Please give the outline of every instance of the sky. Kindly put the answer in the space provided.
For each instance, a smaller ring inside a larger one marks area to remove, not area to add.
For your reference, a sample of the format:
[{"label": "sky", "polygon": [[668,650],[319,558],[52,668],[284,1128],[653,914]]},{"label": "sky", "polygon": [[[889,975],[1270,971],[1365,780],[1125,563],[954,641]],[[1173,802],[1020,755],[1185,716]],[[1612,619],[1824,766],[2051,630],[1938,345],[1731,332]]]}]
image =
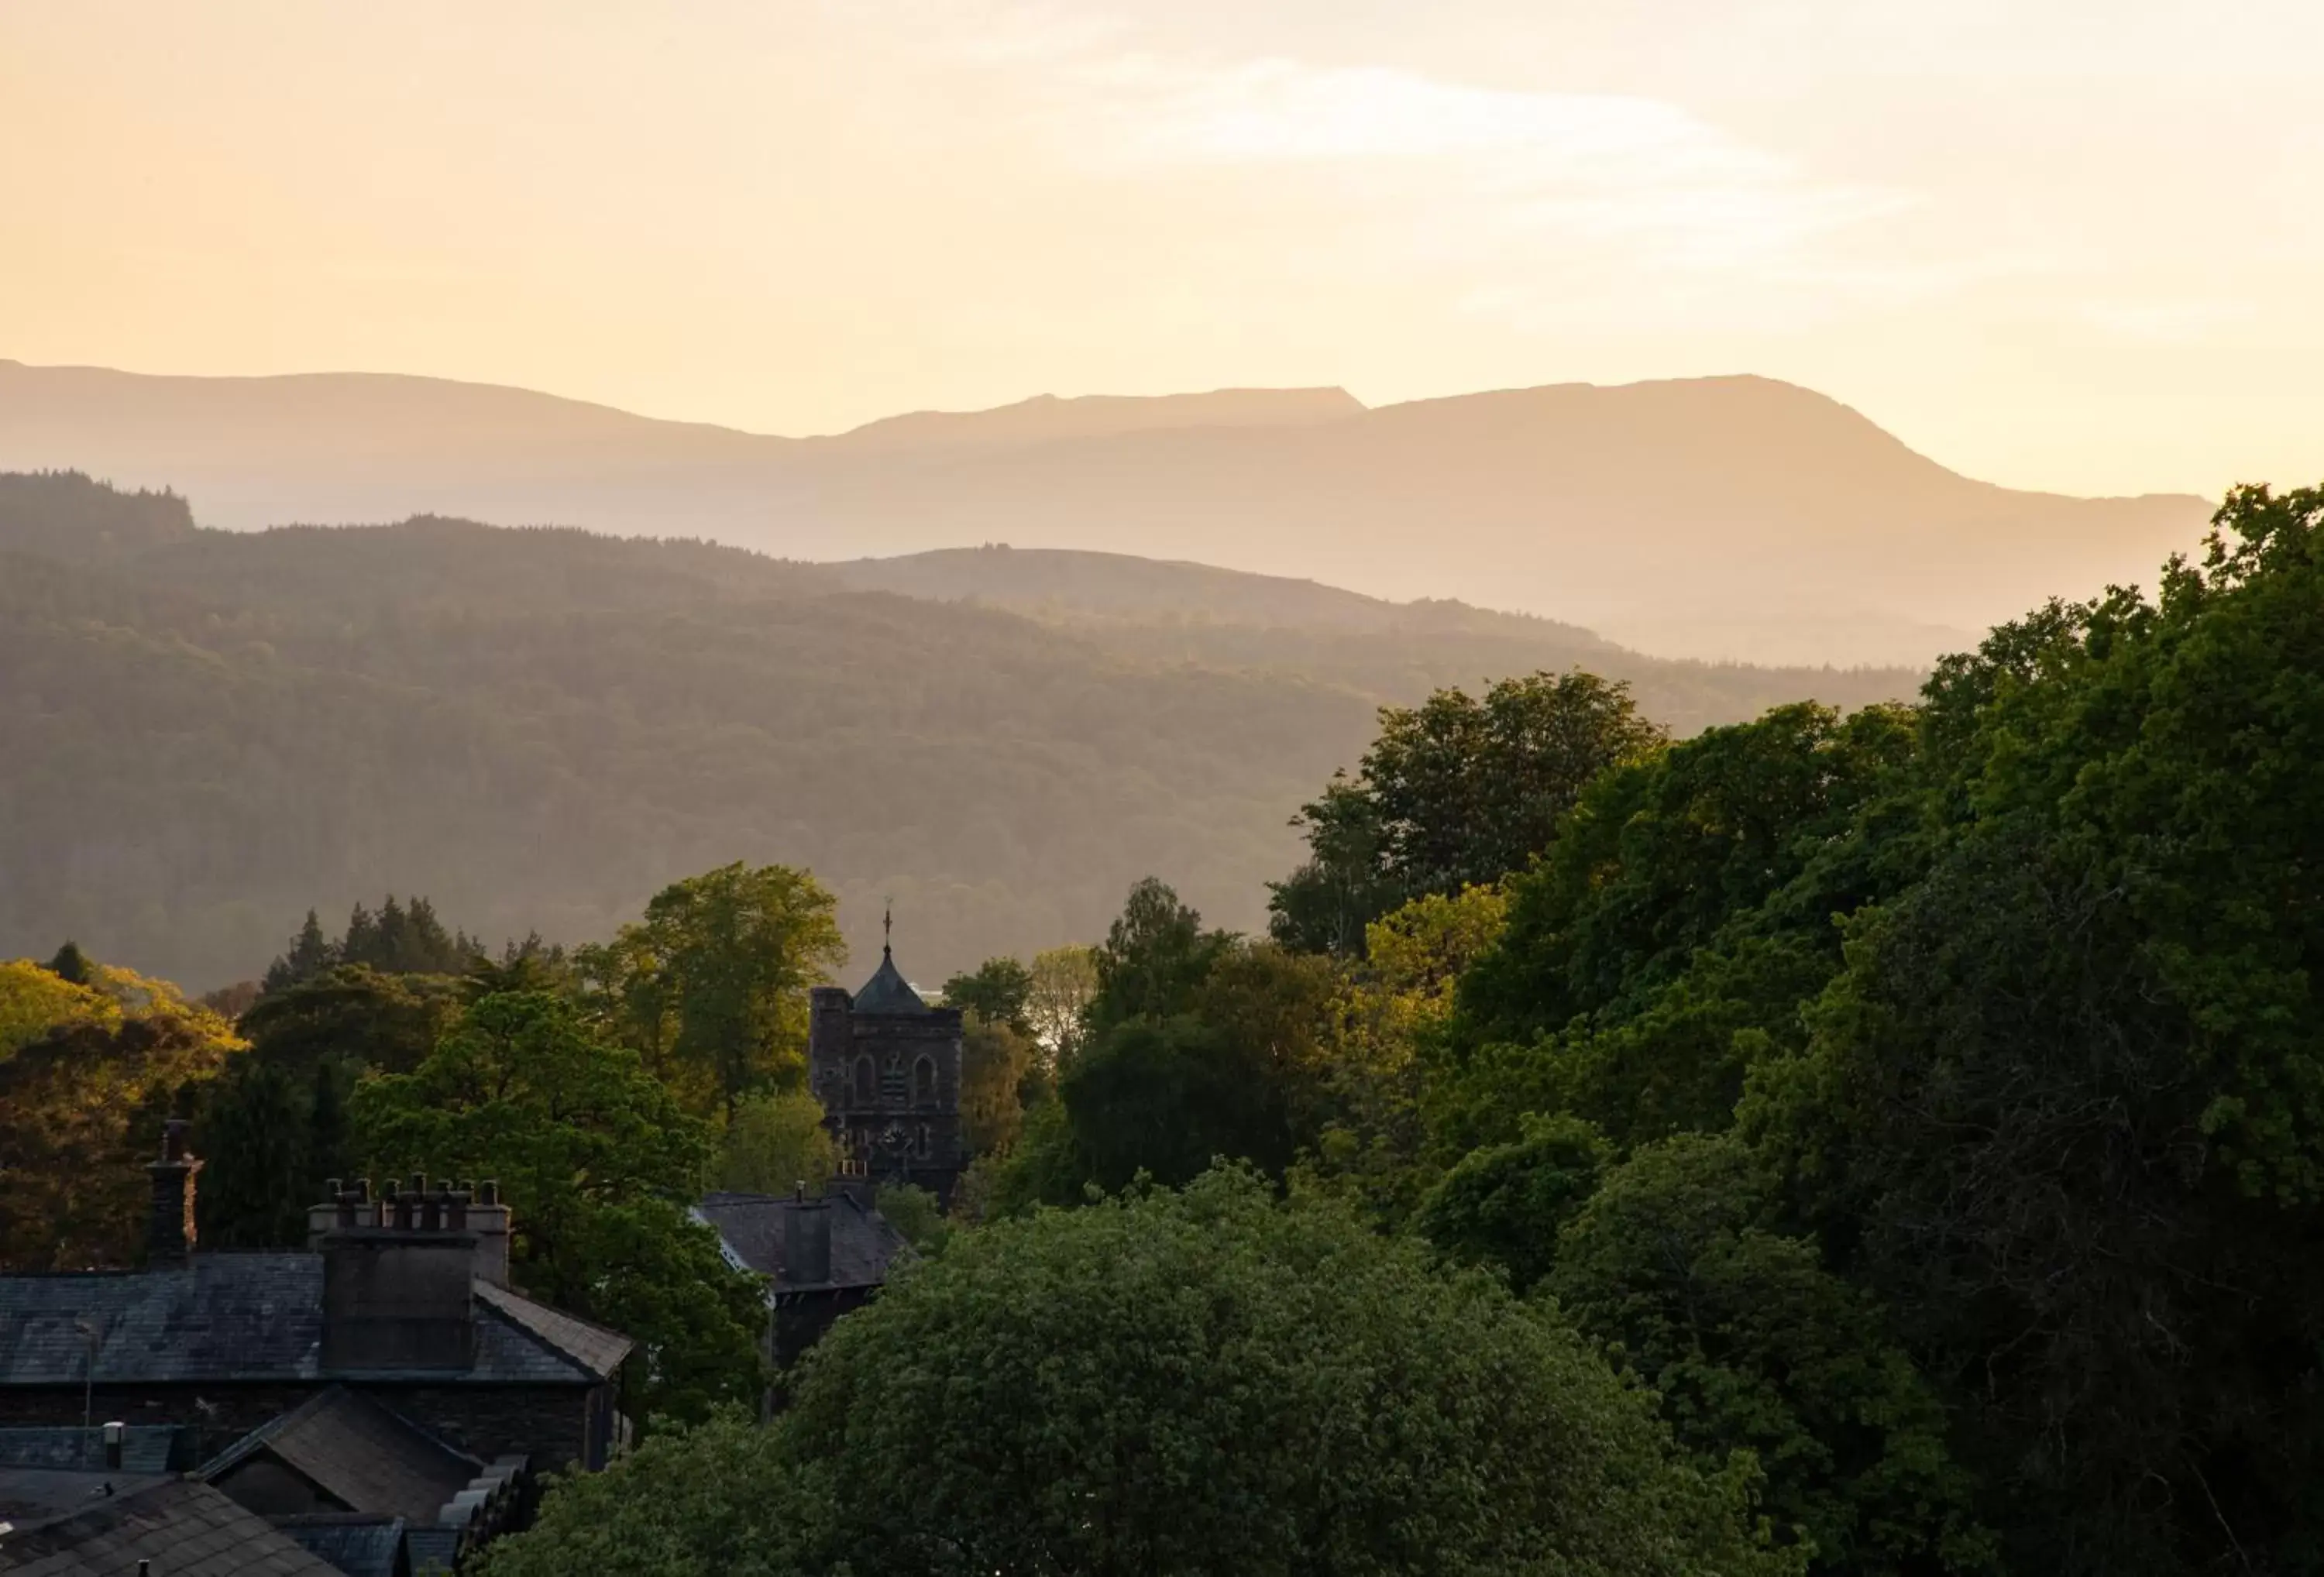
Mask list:
[{"label": "sky", "polygon": [[2324,7],[2308,0],[1077,0],[1072,5],[880,0],[507,0],[358,6],[296,0],[0,0],[0,357],[175,374],[400,371],[521,385],[661,415],[786,434],[832,431],[905,410],[982,408],[1033,395],[1338,384],[1371,404],[1501,387],[1755,372],[1843,400],[1945,465],[2005,484],[2098,494],[2324,481]]}]

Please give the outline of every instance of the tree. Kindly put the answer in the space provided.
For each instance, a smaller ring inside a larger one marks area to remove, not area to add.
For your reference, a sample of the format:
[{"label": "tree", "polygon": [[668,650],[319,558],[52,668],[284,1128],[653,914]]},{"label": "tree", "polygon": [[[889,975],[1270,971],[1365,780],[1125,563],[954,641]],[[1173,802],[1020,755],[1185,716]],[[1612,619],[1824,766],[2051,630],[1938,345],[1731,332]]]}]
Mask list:
[{"label": "tree", "polygon": [[1038,1048],[1032,1039],[1007,1019],[989,1019],[973,1010],[964,1019],[962,1042],[961,1115],[964,1138],[972,1156],[1006,1150],[1020,1134],[1028,1093],[1038,1097],[1040,1089],[1028,1084],[1038,1075]]},{"label": "tree", "polygon": [[186,1003],[172,987],[119,969],[90,964],[90,988],[106,1005],[99,1011],[75,997],[45,1032],[0,1060],[0,1268],[14,1271],[124,1268],[142,1259],[152,1193],[143,1166],[157,1155],[164,1120],[192,1114],[214,1082],[246,1051],[222,1019]]},{"label": "tree", "polygon": [[1069,1063],[1084,1043],[1086,1015],[1099,988],[1095,950],[1085,946],[1065,946],[1044,950],[1036,955],[1029,970],[1029,986],[1025,1010],[1035,1042],[1042,1050],[1046,1065],[1053,1071]]},{"label": "tree", "polygon": [[1460,1264],[1494,1264],[1506,1272],[1515,1291],[1526,1292],[1557,1264],[1559,1233],[1590,1199],[1610,1159],[1609,1146],[1590,1124],[1570,1116],[1526,1118],[1519,1141],[1477,1148],[1462,1158],[1428,1195],[1418,1213],[1417,1229],[1434,1247]]},{"label": "tree", "polygon": [[47,968],[26,960],[0,962],[0,1063],[22,1047],[58,1029],[78,1024],[117,1025],[121,1017],[121,1008],[106,994],[88,985],[70,982]]},{"label": "tree", "polygon": [[1005,1027],[1030,1040],[1036,1033],[1028,1015],[1034,986],[1032,971],[1014,958],[1003,956],[988,959],[973,973],[954,975],[942,987],[945,1005],[974,1012],[988,1025]]},{"label": "tree", "polygon": [[1499,887],[1471,887],[1453,896],[1433,894],[1410,901],[1370,924],[1361,954],[1349,961],[1328,1008],[1323,1083],[1323,1121],[1301,1167],[1300,1184],[1356,1200],[1381,1225],[1393,1231],[1407,1221],[1441,1170],[1425,1151],[1424,1050],[1440,1036],[1462,973],[1498,941],[1505,922],[1507,898]]},{"label": "tree", "polygon": [[493,1541],[480,1552],[475,1569],[480,1577],[809,1577],[814,1549],[821,1540],[822,1502],[783,1456],[781,1436],[739,1408],[715,1414],[696,1428],[656,1433],[598,1473],[572,1471],[555,1478],[530,1530]]},{"label": "tree", "polygon": [[773,1194],[787,1194],[802,1185],[816,1190],[836,1171],[836,1149],[825,1126],[823,1108],[810,1093],[800,1092],[762,1092],[743,1098],[719,1134],[712,1179],[723,1190]]},{"label": "tree", "polygon": [[2324,1426],[2324,778],[2314,766],[2324,715],[2324,489],[2275,495],[2256,487],[2230,493],[2201,564],[2173,563],[2154,603],[2126,589],[2079,607],[2052,604],[1938,668],[1922,712],[1920,779],[1900,818],[1923,874],[1849,922],[1843,968],[1807,1012],[1805,1048],[1755,1065],[1738,1123],[1840,1270],[1877,1296],[1954,1416],[1963,1458],[1987,1477],[1988,1511],[2010,1569],[2132,1574],[2301,1568],[2324,1539],[2314,1444]]},{"label": "tree", "polygon": [[1204,930],[1199,912],[1181,902],[1174,890],[1157,878],[1148,877],[1132,886],[1120,916],[1110,927],[1107,940],[1094,954],[1097,990],[1088,1010],[1088,1028],[1094,1034],[1134,1019],[1158,1020],[1189,1010],[1196,990],[1230,939],[1225,933]]},{"label": "tree", "polygon": [[1318,1205],[1279,1206],[1255,1177],[1222,1171],[1178,1194],[1154,1192],[982,1228],[891,1283],[876,1304],[836,1325],[811,1354],[780,1431],[779,1462],[805,1477],[825,1508],[811,1569],[919,1572],[1120,1572],[1724,1573],[1726,1577],[1787,1569],[1739,1529],[1739,1483],[1674,1461],[1651,1415],[1547,1309],[1523,1305],[1485,1277],[1434,1274],[1413,1247],[1378,1239],[1346,1215]]},{"label": "tree", "polygon": [[63,943],[46,966],[49,973],[69,984],[86,986],[92,983],[92,968],[89,962],[76,943],[69,939]]},{"label": "tree", "polygon": [[357,1087],[349,1112],[359,1150],[369,1166],[390,1176],[414,1171],[435,1176],[497,1177],[512,1209],[512,1276],[544,1300],[624,1330],[647,1351],[628,1373],[633,1413],[700,1416],[712,1403],[756,1398],[762,1288],[755,1278],[727,1270],[709,1231],[684,1215],[711,1154],[707,1135],[628,1049],[598,1039],[567,1001],[538,992],[484,997],[469,1006],[428,1058],[410,1074],[373,1075]]},{"label": "tree", "polygon": [[1640,717],[1627,686],[1576,670],[1495,682],[1480,699],[1456,688],[1439,690],[1417,708],[1382,708],[1379,733],[1354,779],[1338,778],[1295,821],[1309,834],[1310,860],[1291,880],[1273,886],[1274,928],[1279,940],[1307,950],[1352,953],[1370,922],[1412,898],[1496,883],[1548,848],[1561,819],[1603,770],[1646,755],[1663,742],[1664,733]]},{"label": "tree", "polygon": [[320,974],[337,961],[337,950],[322,930],[317,911],[309,908],[300,933],[293,937],[284,954],[277,957],[266,971],[262,981],[264,990],[275,992]]},{"label": "tree", "polygon": [[1753,1452],[1767,1477],[1760,1508],[1786,1538],[1812,1553],[1816,1572],[1875,1574],[1994,1570],[1996,1548],[1971,1512],[1975,1480],[1949,1455],[1945,1409],[1886,1324],[1877,1302],[1825,1268],[1814,1240],[1766,1230],[1769,1194],[1750,1154],[1730,1139],[1688,1135],[1641,1148],[1586,1200],[1572,1199],[1547,1285],[1564,1312],[1655,1388],[1679,1440],[1711,1468],[1738,1451]]},{"label": "tree", "polygon": [[696,1111],[732,1114],[745,1093],[761,1088],[799,1088],[805,1073],[806,992],[844,957],[831,894],[805,872],[778,865],[752,868],[738,862],[667,886],[650,901],[642,922],[623,927],[611,945],[581,949],[578,963],[600,1010],[622,1039]]},{"label": "tree", "polygon": [[497,1178],[516,1213],[512,1257],[536,1291],[556,1303],[586,1298],[590,1275],[578,1238],[591,1210],[651,1197],[689,1198],[711,1155],[708,1137],[629,1051],[599,1039],[569,1004],[550,996],[522,993],[485,998],[466,1008],[420,1065],[407,1074],[374,1074],[357,1087],[350,1113],[362,1158],[378,1174]]}]

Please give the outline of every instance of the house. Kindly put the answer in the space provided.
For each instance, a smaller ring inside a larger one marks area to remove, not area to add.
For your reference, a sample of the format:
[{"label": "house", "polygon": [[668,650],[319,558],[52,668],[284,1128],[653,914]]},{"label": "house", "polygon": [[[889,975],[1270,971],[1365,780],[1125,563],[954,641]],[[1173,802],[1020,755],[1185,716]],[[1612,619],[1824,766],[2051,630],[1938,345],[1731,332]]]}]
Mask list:
[{"label": "house", "polygon": [[807,1197],[803,1188],[791,1196],[717,1192],[705,1197],[691,1213],[716,1232],[728,1264],[766,1278],[769,1319],[763,1349],[773,1364],[787,1369],[843,1314],[867,1303],[885,1280],[892,1263],[911,1251],[901,1233],[869,1202],[869,1186],[860,1180],[846,1181],[825,1196]]},{"label": "house", "polygon": [[197,1252],[192,1204],[201,1161],[186,1152],[183,1124],[171,1123],[156,1163],[145,1270],[0,1276],[0,1445],[15,1434],[88,1471],[89,1425],[119,1426],[124,1473],[133,1442],[144,1466],[153,1452],[173,1471],[199,1465],[198,1485],[308,1548],[398,1547],[400,1562],[437,1552],[453,1557],[524,1518],[536,1474],[574,1466],[600,1468],[628,1430],[615,1406],[630,1340],[528,1298],[508,1284],[509,1213],[493,1184],[407,1183],[338,1187],[312,1211],[305,1251]]},{"label": "house", "polygon": [[178,1476],[0,1470],[0,1573],[21,1573],[24,1577],[113,1577],[150,1570],[157,1577],[345,1577],[338,1568],[208,1485]]}]

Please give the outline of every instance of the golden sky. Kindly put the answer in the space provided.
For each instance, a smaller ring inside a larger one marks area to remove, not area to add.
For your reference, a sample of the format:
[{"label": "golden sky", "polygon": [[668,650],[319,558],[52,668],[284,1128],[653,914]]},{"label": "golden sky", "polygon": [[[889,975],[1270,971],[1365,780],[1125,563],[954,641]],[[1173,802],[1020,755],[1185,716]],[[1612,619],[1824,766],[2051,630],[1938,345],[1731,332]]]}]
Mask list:
[{"label": "golden sky", "polygon": [[2324,6],[2312,0],[1078,0],[1073,4],[939,4],[933,0],[506,0],[358,5],[329,0],[0,0],[0,357],[165,372],[400,371],[521,384],[658,414],[781,432],[830,431],[905,409],[984,407],[1031,395],[1338,383],[1372,403],[1507,385],[1757,372],[1821,389],[1957,469],[2011,484],[2103,493],[2324,480]]}]

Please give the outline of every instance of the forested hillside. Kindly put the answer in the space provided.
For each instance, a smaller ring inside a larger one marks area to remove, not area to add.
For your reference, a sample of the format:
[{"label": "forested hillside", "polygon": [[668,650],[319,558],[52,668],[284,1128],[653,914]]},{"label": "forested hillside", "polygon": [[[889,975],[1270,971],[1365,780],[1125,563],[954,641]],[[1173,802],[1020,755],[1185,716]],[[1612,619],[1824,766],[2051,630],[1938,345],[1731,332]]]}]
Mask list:
[{"label": "forested hillside", "polygon": [[1359,753],[1377,708],[1446,684],[1578,661],[1635,682],[1646,713],[1684,732],[1810,694],[1844,705],[1910,691],[1912,675],[1701,667],[1634,658],[1566,626],[1442,609],[1402,614],[1362,598],[1367,620],[1108,617],[1028,618],[993,607],[851,589],[841,573],[709,545],[416,520],[390,529],[198,530],[180,498],[118,493],[74,476],[0,478],[0,952],[43,954],[69,934],[107,955],[204,987],[255,973],[312,905],[332,914],[385,890],[429,892],[453,920],[485,936],[599,936],[671,876],[742,858],[810,866],[834,886],[859,943],[890,896],[914,969],[936,974],[994,952],[1026,951],[1093,933],[1137,876],[1164,868],[1224,921],[1259,924],[1265,881],[1297,846],[1287,821],[1314,783]]}]

